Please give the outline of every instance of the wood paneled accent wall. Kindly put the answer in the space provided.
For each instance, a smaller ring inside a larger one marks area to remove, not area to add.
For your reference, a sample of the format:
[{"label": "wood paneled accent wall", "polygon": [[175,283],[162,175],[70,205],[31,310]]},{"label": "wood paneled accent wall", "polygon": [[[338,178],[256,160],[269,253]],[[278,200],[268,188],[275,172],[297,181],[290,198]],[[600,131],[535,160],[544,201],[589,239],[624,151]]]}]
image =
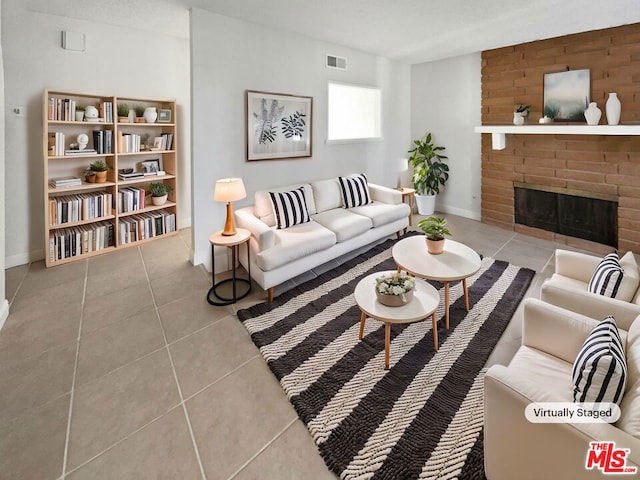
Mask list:
[{"label": "wood paneled accent wall", "polygon": [[[588,242],[514,224],[513,181],[568,189],[589,194],[598,194],[618,199],[618,227],[619,247],[621,251],[631,250],[640,253],[640,137],[565,135],[506,135],[506,149],[499,151],[491,149],[491,134],[482,134],[482,221],[594,251],[609,249]],[[609,92],[616,92],[622,104],[621,123],[640,123],[640,23],[613,28],[571,35],[482,52],[482,124],[512,124],[514,104],[531,104],[531,115],[526,123],[537,123],[543,112],[543,74],[551,72],[589,68],[591,77],[591,100],[596,102],[603,113],[600,123],[606,125],[605,104]]]}]

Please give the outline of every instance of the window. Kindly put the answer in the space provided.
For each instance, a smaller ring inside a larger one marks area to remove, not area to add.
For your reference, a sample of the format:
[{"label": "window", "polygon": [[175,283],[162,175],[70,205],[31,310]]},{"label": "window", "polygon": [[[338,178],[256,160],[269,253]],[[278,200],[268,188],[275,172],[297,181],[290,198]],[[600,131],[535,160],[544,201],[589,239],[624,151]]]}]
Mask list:
[{"label": "window", "polygon": [[381,89],[374,87],[369,87],[328,82],[328,141],[340,141],[370,139],[381,139]]}]

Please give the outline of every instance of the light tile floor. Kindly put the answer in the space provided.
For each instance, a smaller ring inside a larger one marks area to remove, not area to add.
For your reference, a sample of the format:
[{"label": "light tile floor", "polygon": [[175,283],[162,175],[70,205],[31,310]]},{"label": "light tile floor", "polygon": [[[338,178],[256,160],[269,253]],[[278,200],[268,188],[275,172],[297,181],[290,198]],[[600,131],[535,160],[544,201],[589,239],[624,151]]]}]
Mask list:
[{"label": "light tile floor", "polygon": [[[212,280],[203,268],[189,265],[190,229],[175,236],[130,249],[46,270],[42,261],[6,270],[7,297],[11,303],[10,315],[0,334],[0,479],[139,479],[154,478],[187,479],[266,479],[335,478],[324,465],[309,434],[235,315],[235,311],[264,300],[266,294],[255,286],[251,295],[235,306],[211,307],[204,298]],[[541,282],[552,273],[555,244],[459,217],[447,216],[455,239],[475,248],[480,253],[537,270],[529,295],[538,296]],[[489,360],[489,364],[508,362],[521,342],[521,313],[519,309]],[[283,290],[337,264],[333,262],[279,288]]]}]

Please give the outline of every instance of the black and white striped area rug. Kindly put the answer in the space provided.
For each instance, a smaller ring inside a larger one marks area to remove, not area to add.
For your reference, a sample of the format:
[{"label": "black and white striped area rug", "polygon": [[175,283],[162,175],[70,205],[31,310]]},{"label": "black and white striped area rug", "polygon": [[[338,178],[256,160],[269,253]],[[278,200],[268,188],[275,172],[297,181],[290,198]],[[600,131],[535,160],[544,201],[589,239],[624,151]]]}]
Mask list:
[{"label": "black and white striped area rug", "polygon": [[272,303],[263,303],[237,313],[314,439],[328,468],[344,479],[469,479],[484,478],[482,441],[484,364],[524,295],[536,272],[484,257],[480,271],[467,280],[471,311],[466,313],[461,283],[451,286],[450,331],[444,329],[443,290],[438,312],[440,349],[434,352],[430,321],[392,326],[390,370],[384,371],[384,326],[378,321],[367,319],[363,341],[358,340],[359,312],[352,294],[358,281],[372,272],[396,269],[390,252],[394,242],[389,240],[352,260],[278,297]]}]

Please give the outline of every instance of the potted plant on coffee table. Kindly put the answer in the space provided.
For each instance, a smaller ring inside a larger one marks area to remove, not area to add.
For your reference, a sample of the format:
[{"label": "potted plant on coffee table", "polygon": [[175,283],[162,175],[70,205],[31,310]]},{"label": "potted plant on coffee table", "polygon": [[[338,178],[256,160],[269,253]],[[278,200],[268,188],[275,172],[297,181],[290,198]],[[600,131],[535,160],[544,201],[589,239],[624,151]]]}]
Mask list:
[{"label": "potted plant on coffee table", "polygon": [[110,168],[104,161],[99,160],[90,164],[91,171],[95,172],[95,183],[105,183],[107,179],[107,173]]},{"label": "potted plant on coffee table", "polygon": [[426,241],[428,252],[431,254],[441,254],[444,248],[445,236],[452,236],[446,226],[447,222],[445,218],[432,216],[418,221],[418,228],[424,232],[426,236]]},{"label": "potted plant on coffee table", "polygon": [[413,170],[413,182],[415,190],[415,196],[419,215],[429,215],[433,213],[435,209],[435,200],[441,186],[444,186],[449,177],[449,168],[447,164],[442,161],[449,158],[442,154],[444,147],[434,145],[431,133],[426,133],[424,140],[414,140],[415,148],[409,151],[411,155],[409,162]]},{"label": "potted plant on coffee table", "polygon": [[152,197],[152,203],[157,206],[162,205],[167,201],[168,194],[174,189],[170,185],[162,183],[156,182],[150,184],[150,190]]}]

